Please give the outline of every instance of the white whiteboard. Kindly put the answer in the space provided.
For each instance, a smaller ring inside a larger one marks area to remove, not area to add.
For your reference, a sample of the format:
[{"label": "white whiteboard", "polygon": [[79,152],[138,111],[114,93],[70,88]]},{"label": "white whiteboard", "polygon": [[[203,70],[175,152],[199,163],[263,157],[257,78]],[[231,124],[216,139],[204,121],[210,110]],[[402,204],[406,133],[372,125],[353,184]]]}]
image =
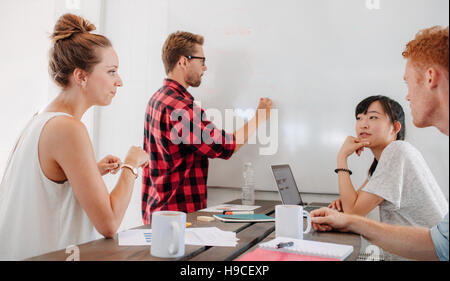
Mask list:
[{"label": "white whiteboard", "polygon": [[[168,5],[167,28],[169,33],[179,30],[183,30],[201,34],[206,38],[204,47],[208,69],[199,88],[189,88],[191,92],[204,108],[217,108],[222,110],[234,108],[255,108],[260,97],[266,96],[272,98],[279,111],[279,151],[273,156],[258,156],[259,145],[246,146],[229,160],[210,160],[208,186],[242,186],[242,163],[249,161],[255,165],[257,188],[264,190],[275,190],[275,182],[270,168],[271,164],[290,164],[300,190],[304,192],[323,193],[338,193],[337,178],[334,172],[337,152],[347,135],[354,135],[354,109],[358,102],[369,95],[382,94],[394,98],[403,105],[406,115],[407,139],[422,152],[442,189],[448,198],[449,174],[449,139],[433,128],[417,129],[412,124],[409,106],[405,99],[407,89],[403,79],[405,61],[400,55],[406,43],[412,39],[418,30],[435,25],[449,25],[449,2],[445,0],[379,0],[379,9],[367,9],[367,0],[279,0],[275,1],[249,0],[212,1],[208,0],[169,0]],[[349,163],[355,188],[363,182],[373,158],[367,150],[361,158],[351,157]]]}]

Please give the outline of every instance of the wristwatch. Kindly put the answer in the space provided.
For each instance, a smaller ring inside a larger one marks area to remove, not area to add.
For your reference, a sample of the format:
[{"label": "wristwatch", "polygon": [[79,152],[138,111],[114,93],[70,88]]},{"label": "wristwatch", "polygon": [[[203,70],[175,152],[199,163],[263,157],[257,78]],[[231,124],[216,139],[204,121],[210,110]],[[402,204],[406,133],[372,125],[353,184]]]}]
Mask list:
[{"label": "wristwatch", "polygon": [[128,164],[123,164],[121,168],[121,169],[126,168],[130,169],[133,174],[137,179],[138,177],[138,169]]}]

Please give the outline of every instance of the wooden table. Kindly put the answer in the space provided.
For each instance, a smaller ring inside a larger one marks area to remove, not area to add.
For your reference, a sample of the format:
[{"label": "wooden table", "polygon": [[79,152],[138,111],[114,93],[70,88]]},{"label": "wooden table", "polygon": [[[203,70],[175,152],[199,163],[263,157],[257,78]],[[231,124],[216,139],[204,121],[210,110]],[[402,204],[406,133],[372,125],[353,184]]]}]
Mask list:
[{"label": "wooden table", "polygon": [[[212,222],[205,222],[197,221],[197,216],[212,216],[214,213],[196,212],[187,215],[187,222],[191,222],[193,227],[217,227],[225,231],[234,231],[239,239],[238,243],[236,247],[224,247],[198,246],[186,245],[185,250],[185,255],[177,259],[162,259],[151,256],[149,246],[118,246],[118,235],[116,234],[113,239],[99,239],[84,244],[78,245],[80,256],[80,260],[85,261],[165,261],[170,260],[193,261],[230,261],[234,260],[250,249],[253,249],[259,242],[269,240],[275,237],[275,227],[274,222],[260,223],[226,223],[216,220]],[[339,233],[335,232],[327,233],[312,232],[304,236],[305,239],[318,241],[347,244],[354,246],[354,253],[346,260],[356,260],[360,250],[361,239],[359,235],[346,233]],[[60,250],[31,258],[26,260],[35,261],[42,261],[55,260],[62,261],[66,260],[69,255],[65,250]],[[279,201],[260,201],[256,200],[255,205],[262,206],[254,211],[257,213],[274,216],[275,205],[281,204]],[[151,225],[145,225],[134,229],[142,229],[151,228]],[[236,200],[227,203],[234,204],[240,204],[240,200]]]}]

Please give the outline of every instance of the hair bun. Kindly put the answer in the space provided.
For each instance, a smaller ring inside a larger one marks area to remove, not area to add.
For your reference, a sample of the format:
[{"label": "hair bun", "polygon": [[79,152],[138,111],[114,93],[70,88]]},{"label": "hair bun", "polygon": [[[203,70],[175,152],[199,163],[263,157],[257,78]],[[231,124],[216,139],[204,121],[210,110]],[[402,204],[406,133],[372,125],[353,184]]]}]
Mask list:
[{"label": "hair bun", "polygon": [[67,13],[60,17],[55,25],[53,33],[51,36],[53,43],[55,43],[60,40],[69,39],[73,34],[80,33],[87,33],[96,29],[95,25],[86,20],[79,16],[73,14]]}]

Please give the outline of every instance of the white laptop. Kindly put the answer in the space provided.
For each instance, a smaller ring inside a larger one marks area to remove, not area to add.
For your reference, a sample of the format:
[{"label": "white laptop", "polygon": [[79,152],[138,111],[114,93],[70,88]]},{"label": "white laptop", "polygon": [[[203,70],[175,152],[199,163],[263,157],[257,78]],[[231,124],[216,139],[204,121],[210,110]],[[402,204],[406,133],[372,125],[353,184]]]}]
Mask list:
[{"label": "white laptop", "polygon": [[309,212],[316,209],[323,207],[327,207],[330,203],[307,203],[302,200],[301,196],[289,165],[272,165],[271,167],[279,192],[283,205],[299,205],[303,206],[304,210]]}]

